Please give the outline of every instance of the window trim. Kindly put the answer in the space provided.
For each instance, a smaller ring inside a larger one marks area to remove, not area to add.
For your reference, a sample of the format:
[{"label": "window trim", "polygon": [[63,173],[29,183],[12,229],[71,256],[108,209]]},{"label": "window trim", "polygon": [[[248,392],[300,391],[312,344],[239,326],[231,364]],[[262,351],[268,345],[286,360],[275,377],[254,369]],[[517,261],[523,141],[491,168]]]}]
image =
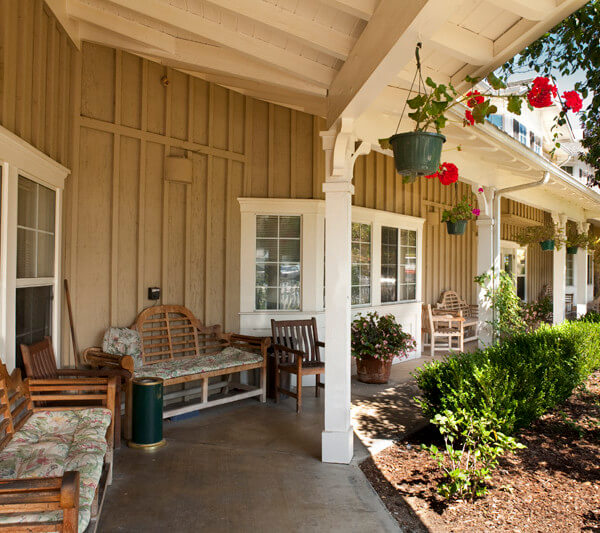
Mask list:
[{"label": "window trim", "polygon": [[[16,362],[16,288],[24,286],[53,286],[54,296],[52,314],[52,337],[58,365],[61,351],[61,286],[62,270],[61,260],[62,240],[62,209],[64,182],[70,171],[13,133],[0,126],[0,165],[2,169],[1,187],[2,207],[0,214],[0,288],[0,349],[4,355],[7,368],[11,372]],[[16,272],[18,185],[19,175],[55,191],[55,273],[53,278],[32,279],[34,285],[30,285],[29,281],[17,280]]]},{"label": "window trim", "polygon": [[[525,298],[522,300],[525,302],[529,301],[527,296],[528,292],[529,257],[528,259],[528,246],[522,246],[518,243],[514,241],[501,240],[500,247],[500,253],[501,257],[507,249],[513,255],[516,267],[516,254],[517,250],[521,249],[525,251],[525,273],[523,277],[525,282],[524,289],[524,294]],[[514,272],[513,276],[515,287],[515,291],[517,288],[517,274]]]}]

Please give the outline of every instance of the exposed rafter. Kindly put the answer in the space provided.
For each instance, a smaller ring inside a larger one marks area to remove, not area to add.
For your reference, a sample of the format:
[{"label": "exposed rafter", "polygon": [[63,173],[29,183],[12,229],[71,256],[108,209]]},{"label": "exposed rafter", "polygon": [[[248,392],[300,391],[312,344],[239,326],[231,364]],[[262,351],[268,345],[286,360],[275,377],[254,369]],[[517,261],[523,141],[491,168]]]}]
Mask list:
[{"label": "exposed rafter", "polygon": [[382,0],[342,68],[334,80],[330,90],[329,99],[328,122],[329,126],[342,115],[358,117],[409,61],[413,57],[415,45],[424,24],[432,34],[443,25],[458,4],[453,0],[405,0],[400,10],[397,0]]},{"label": "exposed rafter", "polygon": [[223,25],[159,0],[146,0],[142,3],[137,0],[108,0],[113,4],[120,6],[160,22],[186,31],[198,37],[237,51],[263,63],[272,65],[283,71],[291,73],[298,77],[312,82],[324,87],[328,87],[333,79],[336,71],[326,66],[245,34],[229,29]]},{"label": "exposed rafter", "polygon": [[444,49],[448,53],[473,65],[485,65],[491,62],[494,57],[494,42],[489,39],[449,22],[447,22],[431,37],[431,41]]},{"label": "exposed rafter", "polygon": [[271,86],[295,90],[297,94],[314,95],[322,98],[325,92],[322,88],[315,86],[288,74],[240,55],[233,51],[218,47],[195,42],[175,40],[175,54],[170,54],[153,46],[153,42],[143,42],[131,36],[132,32],[123,27],[122,33],[113,32],[82,22],[80,26],[81,39],[88,41],[117,48],[144,56],[150,56],[154,59],[170,66],[192,70],[200,70],[218,75],[225,75],[229,77],[229,84],[235,85],[232,80],[238,78],[240,86],[244,86],[244,80],[250,80],[256,82],[262,82],[267,87]]},{"label": "exposed rafter", "polygon": [[295,39],[310,47],[343,60],[346,59],[356,39],[350,36],[320,24],[314,21],[285,10],[275,5],[259,0],[209,0],[212,4],[286,33]]},{"label": "exposed rafter", "polygon": [[67,9],[67,0],[45,0],[47,5],[52,11],[59,22],[77,47],[78,49],[80,46],[80,41],[79,30],[77,21],[70,18]]},{"label": "exposed rafter", "polygon": [[365,20],[370,20],[378,4],[378,0],[320,0],[322,3],[335,8],[341,11]]},{"label": "exposed rafter", "polygon": [[486,0],[491,4],[511,12],[523,18],[534,21],[543,20],[548,14],[550,12],[556,8],[557,4],[556,0]]}]

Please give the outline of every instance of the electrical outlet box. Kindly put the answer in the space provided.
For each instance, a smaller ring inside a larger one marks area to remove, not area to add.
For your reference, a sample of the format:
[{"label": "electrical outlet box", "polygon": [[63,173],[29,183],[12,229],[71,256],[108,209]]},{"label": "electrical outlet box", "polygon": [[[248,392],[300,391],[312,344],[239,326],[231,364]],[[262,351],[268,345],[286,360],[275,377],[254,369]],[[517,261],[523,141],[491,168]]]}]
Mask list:
[{"label": "electrical outlet box", "polygon": [[149,300],[153,300],[155,301],[160,299],[161,291],[159,287],[149,287],[148,290],[148,298]]}]

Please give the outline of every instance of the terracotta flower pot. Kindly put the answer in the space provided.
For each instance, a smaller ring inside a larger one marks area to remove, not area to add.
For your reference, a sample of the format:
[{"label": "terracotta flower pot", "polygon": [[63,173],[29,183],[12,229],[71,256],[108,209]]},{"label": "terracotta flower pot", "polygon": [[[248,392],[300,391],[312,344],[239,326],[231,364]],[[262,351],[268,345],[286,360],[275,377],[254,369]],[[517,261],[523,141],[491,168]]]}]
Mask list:
[{"label": "terracotta flower pot", "polygon": [[364,383],[377,384],[384,384],[388,382],[391,370],[392,360],[386,361],[382,361],[370,356],[361,356],[361,358],[356,360],[358,380]]}]

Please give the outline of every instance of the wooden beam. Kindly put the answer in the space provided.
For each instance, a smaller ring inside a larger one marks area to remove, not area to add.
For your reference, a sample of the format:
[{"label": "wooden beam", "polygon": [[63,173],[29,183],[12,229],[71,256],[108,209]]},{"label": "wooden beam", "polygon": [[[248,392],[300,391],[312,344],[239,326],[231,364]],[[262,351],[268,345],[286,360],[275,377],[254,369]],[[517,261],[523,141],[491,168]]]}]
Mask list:
[{"label": "wooden beam", "polygon": [[153,47],[151,42],[142,43],[129,38],[126,31],[122,35],[82,22],[80,26],[81,38],[84,40],[124,50],[141,56],[174,68],[201,71],[218,75],[227,76],[232,79],[239,79],[241,84],[246,80],[263,83],[269,86],[292,89],[300,93],[321,96],[325,95],[325,90],[267,65],[249,59],[233,51],[205,44],[176,39],[176,54],[170,54],[160,49]]},{"label": "wooden beam", "polygon": [[277,5],[255,0],[208,0],[214,5],[278,30],[284,32],[296,40],[312,48],[340,59],[345,60],[356,40],[352,37],[327,26],[320,24],[316,21],[296,14],[288,10],[284,10]]},{"label": "wooden beam", "polygon": [[319,0],[324,4],[364,20],[370,20],[377,6],[378,0]]},{"label": "wooden beam", "polygon": [[162,24],[166,24],[185,31],[197,37],[237,51],[258,61],[272,66],[328,89],[336,73],[335,70],[322,64],[261,40],[228,28],[223,25],[191,12],[157,0],[146,0],[142,3],[137,0],[107,0],[112,4],[126,8],[136,13],[153,19]]},{"label": "wooden beam", "polygon": [[549,15],[547,14],[557,7],[557,0],[487,0],[487,2],[512,13],[523,18],[534,21],[541,21]]},{"label": "wooden beam", "polygon": [[473,65],[485,65],[491,62],[494,56],[494,42],[490,39],[484,37],[450,22],[446,22],[431,38],[432,42],[440,46],[444,51],[457,58]]},{"label": "wooden beam", "polygon": [[80,41],[79,30],[77,21],[70,18],[67,9],[67,0],[45,0],[45,3],[52,12],[62,27],[78,49],[80,48]]},{"label": "wooden beam", "polygon": [[69,16],[100,28],[107,29],[113,32],[126,36],[130,39],[142,43],[152,43],[152,47],[158,49],[166,51],[170,53],[175,53],[176,40],[174,37],[163,32],[124,18],[109,11],[93,7],[78,0],[68,0],[68,7]]},{"label": "wooden beam", "polygon": [[340,116],[357,117],[364,111],[414,56],[415,44],[419,41],[421,29],[426,26],[429,33],[435,33],[446,21],[457,6],[456,0],[405,0],[400,10],[397,0],[381,0],[374,14],[356,44],[347,60],[335,78],[330,88],[327,127],[331,126]]}]

